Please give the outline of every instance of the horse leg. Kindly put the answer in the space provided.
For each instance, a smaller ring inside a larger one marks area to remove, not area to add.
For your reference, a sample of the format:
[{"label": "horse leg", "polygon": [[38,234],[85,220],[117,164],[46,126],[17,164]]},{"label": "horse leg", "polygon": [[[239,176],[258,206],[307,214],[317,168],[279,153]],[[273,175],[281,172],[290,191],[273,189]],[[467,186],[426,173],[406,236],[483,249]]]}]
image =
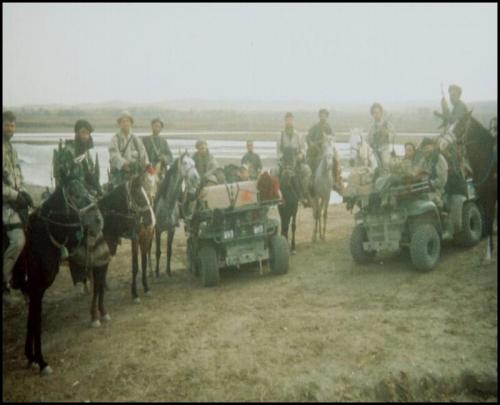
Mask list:
[{"label": "horse leg", "polygon": [[40,292],[30,297],[29,310],[33,312],[33,324],[34,346],[34,355],[35,361],[39,366],[40,370],[40,374],[43,376],[48,375],[52,373],[52,369],[44,359],[42,353],[41,328],[42,316],[42,306],[43,292]]},{"label": "horse leg", "polygon": [[281,233],[288,241],[288,233],[290,218],[290,216],[287,210],[288,207],[279,207],[279,212],[281,220]]},{"label": "horse leg", "polygon": [[109,313],[105,310],[104,303],[104,298],[105,290],[104,286],[106,281],[106,276],[108,268],[108,264],[104,265],[105,266],[98,267],[96,276],[99,281],[99,290],[98,288],[99,296],[99,310],[101,317],[101,322],[107,322],[111,320]]},{"label": "horse leg", "polygon": [[294,254],[296,253],[295,244],[295,240],[296,224],[296,220],[298,208],[298,205],[297,208],[294,213],[292,217],[292,233],[291,250],[292,254]]},{"label": "horse leg", "polygon": [[161,230],[160,232],[157,228],[155,232],[156,248],[156,267],[155,271],[157,279],[159,276],[159,266],[161,254]]},{"label": "horse leg", "polygon": [[313,214],[314,226],[314,230],[312,240],[312,242],[316,242],[317,238],[318,226],[319,219],[319,215],[318,210],[319,212],[318,201],[318,200],[315,196],[313,199]]},{"label": "horse leg", "polygon": [[96,273],[96,267],[91,268],[92,277],[91,281],[92,289],[92,296],[90,314],[91,312],[91,327],[99,327],[100,325],[99,316],[97,306],[97,301],[99,293],[100,283],[100,279],[99,281],[98,276]]},{"label": "horse leg", "polygon": [[136,278],[138,271],[138,243],[137,239],[132,238],[132,284],[131,289],[132,297],[135,303],[140,303],[140,298],[138,297],[136,285]]},{"label": "horse leg", "polygon": [[27,332],[25,344],[25,355],[28,361],[28,367],[35,365],[35,359],[33,351],[34,339],[34,305],[31,304],[31,302],[34,302],[34,298],[32,298],[32,294],[30,292],[29,305],[29,309],[27,321]]},{"label": "horse leg", "polygon": [[172,276],[171,271],[171,259],[172,255],[173,241],[175,233],[175,227],[172,227],[174,228],[168,230],[167,237],[167,266],[166,271],[168,276],[170,277]]},{"label": "horse leg", "polygon": [[490,264],[492,260],[493,244],[493,223],[495,211],[495,202],[487,195],[482,201],[486,201],[484,205],[485,222],[487,239],[487,244],[485,256],[483,257],[482,262],[484,264]]},{"label": "horse leg", "polygon": [[152,242],[149,240],[150,236],[151,235],[145,235],[144,238],[148,238],[148,241],[141,241],[143,242],[140,247],[141,259],[142,282],[143,288],[146,296],[150,296],[151,294],[148,284],[147,279],[147,253],[150,247],[151,243],[148,244],[147,242]]},{"label": "horse leg", "polygon": [[326,199],[323,199],[322,203],[323,207],[323,226],[321,239],[325,241],[326,233],[327,214],[328,212],[328,202],[330,202]]}]

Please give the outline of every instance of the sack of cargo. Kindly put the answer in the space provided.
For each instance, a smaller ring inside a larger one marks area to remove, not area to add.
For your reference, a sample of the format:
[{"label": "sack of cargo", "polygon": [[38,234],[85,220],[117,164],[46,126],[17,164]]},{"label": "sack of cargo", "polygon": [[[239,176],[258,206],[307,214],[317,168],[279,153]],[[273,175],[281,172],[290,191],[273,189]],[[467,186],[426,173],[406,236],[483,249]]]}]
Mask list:
[{"label": "sack of cargo", "polygon": [[227,208],[231,206],[238,207],[250,204],[254,204],[258,202],[256,181],[244,181],[242,182],[238,182],[226,184],[204,187],[200,195],[200,199],[204,209],[213,209],[217,208],[222,209]]},{"label": "sack of cargo", "polygon": [[347,187],[345,195],[349,196],[362,195],[367,195],[371,193],[373,182],[373,172],[365,166],[353,168],[350,176],[348,179]]}]

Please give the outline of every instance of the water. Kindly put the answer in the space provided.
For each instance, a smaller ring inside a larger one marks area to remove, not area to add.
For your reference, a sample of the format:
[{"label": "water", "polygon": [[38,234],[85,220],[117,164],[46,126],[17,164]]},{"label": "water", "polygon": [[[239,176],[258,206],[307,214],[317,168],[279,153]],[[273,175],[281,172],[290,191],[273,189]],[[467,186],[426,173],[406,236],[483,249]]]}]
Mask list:
[{"label": "water", "polygon": [[[16,132],[13,141],[21,162],[21,166],[26,183],[36,185],[53,187],[52,174],[52,162],[53,150],[57,148],[59,139],[73,139],[74,134],[48,133],[28,134]],[[230,161],[239,161],[246,151],[246,142],[233,140],[210,140],[209,145],[209,150],[221,164],[226,164]],[[100,166],[100,182],[104,183],[108,181],[107,175],[109,167],[109,154],[107,149],[114,133],[93,133],[94,147],[91,153],[95,159],[97,153]],[[254,141],[254,151],[260,155],[266,170],[276,164],[276,141]],[[176,134],[169,134],[168,143],[175,156],[181,151],[186,150],[190,153],[194,153],[196,139],[181,139],[170,138]],[[346,163],[349,155],[349,143],[339,142],[335,145],[341,158],[343,169],[343,177],[347,178],[349,174],[349,169]],[[331,204],[342,203],[342,197],[333,191],[330,200]],[[397,154],[401,156],[404,151],[404,145],[396,144],[395,149]],[[33,142],[39,142],[43,140],[44,144],[33,144]]]}]

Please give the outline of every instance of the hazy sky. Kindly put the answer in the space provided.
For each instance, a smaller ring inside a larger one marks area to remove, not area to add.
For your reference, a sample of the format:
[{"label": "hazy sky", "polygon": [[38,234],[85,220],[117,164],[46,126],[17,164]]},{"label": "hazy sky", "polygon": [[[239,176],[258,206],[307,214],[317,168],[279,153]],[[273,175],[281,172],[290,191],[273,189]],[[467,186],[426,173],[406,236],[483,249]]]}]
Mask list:
[{"label": "hazy sky", "polygon": [[463,86],[465,101],[497,99],[497,4],[304,4],[81,4],[7,4],[3,3],[3,104],[10,106],[25,104],[98,102],[120,100],[136,103],[181,99],[330,102],[370,102],[374,100],[392,102],[412,100],[439,100],[441,80],[446,85],[455,82]]}]

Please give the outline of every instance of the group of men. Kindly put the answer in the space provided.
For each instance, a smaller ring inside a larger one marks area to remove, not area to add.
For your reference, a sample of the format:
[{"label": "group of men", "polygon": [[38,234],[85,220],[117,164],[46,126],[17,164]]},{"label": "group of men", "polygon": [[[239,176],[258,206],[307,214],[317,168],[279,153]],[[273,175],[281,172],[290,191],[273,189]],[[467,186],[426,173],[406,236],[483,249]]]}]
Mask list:
[{"label": "group of men", "polygon": [[[25,243],[24,227],[27,221],[28,208],[33,206],[33,199],[25,189],[19,159],[11,142],[16,126],[16,116],[11,112],[6,110],[3,114],[3,201],[2,210],[3,228],[8,244],[3,257],[3,289],[5,297],[10,290],[9,283],[14,265]],[[151,121],[152,134],[141,138],[137,137],[132,130],[134,120],[131,114],[125,111],[116,119],[120,130],[113,136],[109,146],[110,168],[109,178],[111,186],[119,184],[132,175],[142,170],[155,170],[161,178],[174,159],[166,138],[159,136],[165,124],[159,117]],[[303,202],[306,206],[310,205],[309,187],[311,175],[316,170],[327,138],[336,139],[328,120],[329,112],[322,108],[319,112],[319,122],[310,128],[304,140],[294,127],[294,115],[290,112],[285,113],[284,128],[277,143],[277,150],[279,171],[283,168],[283,156],[291,153],[294,159],[294,170],[303,181]],[[53,167],[56,184],[69,175],[79,177],[91,193],[98,195],[102,193],[97,173],[98,169],[89,152],[93,148],[92,127],[87,120],[78,120],[74,127],[75,138],[65,143],[62,156],[68,156]],[[391,160],[390,143],[394,141],[395,132],[391,123],[384,118],[382,105],[374,103],[369,110],[374,120],[366,139],[375,153],[379,167],[386,167]],[[207,142],[199,139],[195,144],[196,150],[193,156],[196,168],[202,178],[219,184],[220,167],[214,156],[209,152]],[[432,182],[439,194],[443,192],[447,177],[448,167],[445,159],[439,153],[437,159],[430,156],[436,156],[435,145],[432,139],[424,139],[420,146],[431,165],[426,171],[433,174]],[[460,99],[461,91],[459,86],[453,85],[448,88],[453,108],[450,112],[444,96],[441,102],[442,113],[434,112],[450,126],[468,111],[465,105]],[[246,141],[247,153],[242,157],[239,174],[240,180],[256,179],[262,169],[262,161],[254,149],[253,141]],[[416,147],[408,142],[405,146],[405,159],[412,161]]]}]

